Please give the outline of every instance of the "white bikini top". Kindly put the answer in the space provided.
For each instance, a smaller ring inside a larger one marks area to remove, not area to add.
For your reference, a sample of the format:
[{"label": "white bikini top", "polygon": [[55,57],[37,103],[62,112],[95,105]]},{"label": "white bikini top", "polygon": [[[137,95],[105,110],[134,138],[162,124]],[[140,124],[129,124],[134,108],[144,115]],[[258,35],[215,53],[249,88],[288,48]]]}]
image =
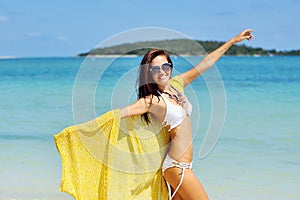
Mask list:
[{"label": "white bikini top", "polygon": [[163,122],[166,125],[164,126],[170,125],[169,131],[174,128],[180,125],[184,119],[185,119],[186,115],[191,116],[192,110],[192,106],[191,104],[185,96],[185,103],[187,103],[187,109],[186,109],[180,105],[177,105],[171,102],[164,96],[158,91],[159,95],[160,94],[164,101],[166,105],[166,111],[165,118]]}]

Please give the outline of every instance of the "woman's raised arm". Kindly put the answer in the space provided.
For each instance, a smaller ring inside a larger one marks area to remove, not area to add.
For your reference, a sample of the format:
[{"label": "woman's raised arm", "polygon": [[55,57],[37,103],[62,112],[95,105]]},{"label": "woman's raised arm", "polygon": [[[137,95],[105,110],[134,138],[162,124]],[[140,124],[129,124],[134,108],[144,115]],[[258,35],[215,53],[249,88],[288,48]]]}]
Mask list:
[{"label": "woman's raised arm", "polygon": [[236,36],[229,40],[221,46],[212,52],[207,55],[195,66],[190,70],[180,75],[183,77],[185,86],[192,82],[192,81],[205,71],[215,64],[225,53],[231,46],[246,39],[250,41],[253,37],[253,36],[251,32],[254,31],[251,29],[246,29],[240,33]]}]

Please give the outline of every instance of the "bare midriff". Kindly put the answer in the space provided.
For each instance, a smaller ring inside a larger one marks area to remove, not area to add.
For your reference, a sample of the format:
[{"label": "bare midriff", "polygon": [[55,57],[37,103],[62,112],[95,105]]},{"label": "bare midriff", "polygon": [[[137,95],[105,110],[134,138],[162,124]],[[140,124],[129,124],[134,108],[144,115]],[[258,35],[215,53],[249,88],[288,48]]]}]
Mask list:
[{"label": "bare midriff", "polygon": [[189,163],[192,162],[193,158],[192,134],[192,130],[191,121],[189,115],[188,117],[187,115],[180,125],[176,127],[169,131],[169,132],[171,139],[170,147],[168,152],[169,156],[179,162],[185,162]]}]

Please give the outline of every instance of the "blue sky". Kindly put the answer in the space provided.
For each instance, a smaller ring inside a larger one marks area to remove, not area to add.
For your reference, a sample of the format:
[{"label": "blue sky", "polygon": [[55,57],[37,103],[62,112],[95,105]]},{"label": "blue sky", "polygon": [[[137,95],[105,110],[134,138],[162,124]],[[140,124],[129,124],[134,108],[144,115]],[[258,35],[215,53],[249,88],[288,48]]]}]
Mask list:
[{"label": "blue sky", "polygon": [[88,0],[84,1],[52,0],[47,1],[33,0],[7,0],[0,2],[0,56],[73,56],[79,53],[88,51],[104,40],[118,33],[136,28],[149,27],[158,27],[170,29],[181,32],[196,40],[213,40],[224,41],[235,35],[246,28],[253,28],[255,37],[250,43],[245,40],[244,44],[255,47],[261,47],[267,49],[285,50],[300,49],[300,22],[300,0],[275,0],[271,1],[253,0],[249,1],[231,0],[214,0],[172,1],[154,0],[150,1],[134,0]]}]

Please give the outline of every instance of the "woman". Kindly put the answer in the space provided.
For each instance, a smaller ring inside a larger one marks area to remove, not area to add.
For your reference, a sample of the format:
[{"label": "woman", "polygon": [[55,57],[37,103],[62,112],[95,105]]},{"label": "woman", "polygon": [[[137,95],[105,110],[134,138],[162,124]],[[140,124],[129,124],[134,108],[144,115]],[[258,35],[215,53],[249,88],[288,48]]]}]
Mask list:
[{"label": "woman", "polygon": [[[123,118],[142,115],[143,119],[149,124],[152,118],[158,121],[164,123],[169,133],[171,141],[168,152],[162,166],[163,175],[167,184],[169,192],[169,199],[186,199],[190,200],[197,199],[209,199],[203,187],[192,171],[193,150],[192,143],[192,136],[191,121],[190,117],[192,109],[191,105],[180,89],[173,86],[170,82],[173,65],[169,55],[164,50],[158,49],[151,49],[144,57],[141,63],[139,74],[139,86],[138,95],[139,99],[134,103],[124,108],[120,109],[120,117]],[[210,68],[233,44],[240,42],[246,39],[250,41],[253,37],[251,28],[242,32],[228,41],[220,47],[209,54],[193,68],[188,71],[173,78],[184,86],[188,85],[196,78],[206,70]]]},{"label": "woman", "polygon": [[[208,69],[234,44],[246,39],[250,40],[253,36],[249,29],[242,32],[208,55],[192,69],[171,79],[171,74],[173,65],[169,56],[165,51],[158,49],[150,50],[143,58],[139,72],[139,82],[138,101],[124,108],[111,110],[97,118],[81,124],[77,124],[66,128],[54,136],[56,146],[62,161],[62,175],[60,190],[73,196],[76,200],[121,199],[149,199],[153,200],[168,199],[204,199],[208,198],[201,184],[191,170],[192,166],[192,135],[190,118],[192,107],[188,100],[183,93],[183,88]],[[167,127],[162,129],[162,123]],[[168,190],[165,183],[167,182]]]}]

